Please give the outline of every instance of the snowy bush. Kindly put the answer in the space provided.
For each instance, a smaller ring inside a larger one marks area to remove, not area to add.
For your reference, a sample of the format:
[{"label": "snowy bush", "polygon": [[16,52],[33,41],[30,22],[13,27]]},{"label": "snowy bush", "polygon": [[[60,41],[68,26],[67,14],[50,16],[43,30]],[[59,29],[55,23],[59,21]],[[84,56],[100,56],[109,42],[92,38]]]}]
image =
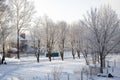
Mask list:
[{"label": "snowy bush", "polygon": [[52,77],[53,79],[51,80],[60,80],[60,79],[62,76],[62,68],[60,67],[54,67],[51,72]]}]

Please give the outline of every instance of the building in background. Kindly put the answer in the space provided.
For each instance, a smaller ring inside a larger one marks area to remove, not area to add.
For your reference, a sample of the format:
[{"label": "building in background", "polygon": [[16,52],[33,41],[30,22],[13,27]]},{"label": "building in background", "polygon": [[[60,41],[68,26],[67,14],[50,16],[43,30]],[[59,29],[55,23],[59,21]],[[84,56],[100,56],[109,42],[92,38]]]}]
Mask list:
[{"label": "building in background", "polygon": [[20,51],[22,52],[26,52],[28,47],[28,42],[27,44],[28,40],[25,33],[21,33],[20,37],[19,35],[20,40],[19,38],[20,42]]}]

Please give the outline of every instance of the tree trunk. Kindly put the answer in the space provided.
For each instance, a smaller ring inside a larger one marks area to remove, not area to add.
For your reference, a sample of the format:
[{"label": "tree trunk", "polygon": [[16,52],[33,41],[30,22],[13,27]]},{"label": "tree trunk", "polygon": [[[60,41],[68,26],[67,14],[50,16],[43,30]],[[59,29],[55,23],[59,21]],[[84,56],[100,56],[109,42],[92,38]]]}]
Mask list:
[{"label": "tree trunk", "polygon": [[2,56],[2,60],[1,63],[4,64],[5,58],[5,56]]},{"label": "tree trunk", "polygon": [[77,54],[79,59],[80,59],[80,52],[81,51],[77,50]]},{"label": "tree trunk", "polygon": [[92,63],[96,65],[97,60],[97,56],[96,53],[92,53]]},{"label": "tree trunk", "polygon": [[3,51],[2,62],[1,63],[3,64],[5,60],[5,44],[4,37],[4,33],[3,35],[3,41],[2,46],[3,44],[2,48],[3,46]]},{"label": "tree trunk", "polygon": [[86,65],[89,65],[89,61],[87,56],[88,54],[86,50],[84,50],[83,55],[85,59],[86,63]]},{"label": "tree trunk", "polygon": [[103,73],[103,59],[101,53],[100,56],[100,73]]},{"label": "tree trunk", "polygon": [[60,55],[63,62],[64,59],[64,52],[62,51],[61,50]]},{"label": "tree trunk", "polygon": [[51,61],[51,51],[48,51],[48,56],[50,63]]},{"label": "tree trunk", "polygon": [[5,59],[5,49],[3,45],[3,52],[2,61],[2,65],[4,63]]},{"label": "tree trunk", "polygon": [[1,63],[3,64],[5,60],[5,46],[3,42],[3,51],[2,62]]},{"label": "tree trunk", "polygon": [[72,53],[73,59],[75,59],[75,55],[73,47],[72,49]]},{"label": "tree trunk", "polygon": [[62,39],[62,49],[60,53],[62,61],[64,60],[64,49],[65,39]]},{"label": "tree trunk", "polygon": [[39,63],[40,51],[40,40],[38,40],[38,48],[37,59],[38,64]]},{"label": "tree trunk", "polygon": [[19,44],[19,29],[17,32],[17,58],[20,59],[20,57],[19,52],[20,54],[19,49],[20,51]]},{"label": "tree trunk", "polygon": [[107,67],[105,65],[105,56],[103,59],[103,68]]},{"label": "tree trunk", "polygon": [[101,53],[100,56],[100,73],[103,73],[103,68],[105,68],[105,58]]},{"label": "tree trunk", "polygon": [[37,57],[37,61],[39,64],[39,53],[38,51]]}]

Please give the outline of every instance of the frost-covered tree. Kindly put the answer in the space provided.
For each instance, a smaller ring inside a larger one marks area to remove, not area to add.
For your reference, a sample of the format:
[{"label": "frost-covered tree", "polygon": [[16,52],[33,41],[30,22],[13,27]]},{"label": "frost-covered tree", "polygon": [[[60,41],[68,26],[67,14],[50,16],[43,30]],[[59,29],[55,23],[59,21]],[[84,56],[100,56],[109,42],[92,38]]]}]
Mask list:
[{"label": "frost-covered tree", "polygon": [[76,32],[75,37],[76,35],[75,39],[76,37],[75,42],[75,49],[77,53],[79,59],[80,57],[80,52],[82,54],[85,60],[87,65],[89,64],[89,59],[88,58],[90,57],[87,57],[90,52],[89,48],[88,50],[89,46],[88,43],[89,45],[87,38],[89,36],[89,32],[87,28],[86,28],[82,22],[83,21],[80,21],[76,23],[74,27],[75,29],[75,34]]},{"label": "frost-covered tree", "polygon": [[100,59],[100,72],[103,73],[103,67],[105,67],[105,59],[108,54],[112,52],[114,52],[115,47],[120,43],[120,39],[119,41],[120,36],[119,21],[117,14],[108,6],[109,7],[102,7],[99,9],[91,9],[91,11],[85,19],[84,24],[89,30],[90,31],[88,39],[90,44],[88,45],[90,45],[90,49],[91,49],[93,53],[97,53],[99,55]]},{"label": "frost-covered tree", "polygon": [[69,40],[71,47],[73,59],[75,59],[76,49],[76,43],[77,35],[76,36],[77,32],[76,24],[74,23],[70,25],[69,28]]},{"label": "frost-covered tree", "polygon": [[56,42],[57,42],[58,36],[58,29],[56,25],[51,19],[46,16],[44,18],[44,22],[43,20],[44,25],[45,35],[44,34],[45,38],[45,41],[46,47],[48,54],[49,61],[51,61],[52,50],[53,51],[54,50]]},{"label": "frost-covered tree", "polygon": [[10,19],[11,21],[11,13],[10,15],[11,11],[10,13],[10,8],[7,4],[5,0],[1,0],[0,3],[0,41],[2,45],[2,53],[3,51],[2,60],[2,65],[5,59],[5,46],[6,44],[5,45],[7,38],[11,32]]},{"label": "frost-covered tree", "polygon": [[65,46],[67,35],[68,28],[67,27],[67,23],[63,21],[59,22],[57,25],[59,28],[58,27],[59,31],[59,36],[58,41],[58,45],[60,52],[61,59],[64,60],[64,54]]},{"label": "frost-covered tree", "polygon": [[28,27],[28,25],[29,27],[31,22],[32,16],[34,13],[34,8],[33,3],[27,0],[12,0],[11,2],[11,6],[13,14],[14,14],[13,17],[13,22],[15,29],[16,27],[17,35],[17,51],[18,49],[17,56],[18,60],[20,58],[19,53],[20,49],[19,45],[20,47],[19,42],[19,37],[20,33],[23,29]]},{"label": "frost-covered tree", "polygon": [[75,36],[76,36],[75,42],[76,46],[75,47],[77,54],[78,58],[80,58],[81,48],[83,41],[82,40],[84,32],[84,29],[82,24],[80,20],[79,22],[76,23],[74,27],[76,28],[76,32]]},{"label": "frost-covered tree", "polygon": [[[31,36],[32,37],[33,44],[35,50],[35,48],[38,48],[36,49],[35,54],[37,59],[37,62],[39,62],[39,58],[41,53],[41,54],[42,48],[44,44],[43,44],[43,36],[44,36],[43,27],[44,27],[44,23],[42,22],[42,18],[40,17],[39,18],[36,18],[35,22],[34,22],[34,26],[32,27],[30,32],[32,35]],[[36,44],[37,44],[37,45]],[[35,45],[36,45],[36,46]]]}]

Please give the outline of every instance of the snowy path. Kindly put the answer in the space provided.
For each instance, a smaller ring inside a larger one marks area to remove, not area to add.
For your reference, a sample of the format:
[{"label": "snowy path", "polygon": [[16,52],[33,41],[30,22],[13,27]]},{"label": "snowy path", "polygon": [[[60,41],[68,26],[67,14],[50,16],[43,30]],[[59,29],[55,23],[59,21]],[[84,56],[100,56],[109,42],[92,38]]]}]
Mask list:
[{"label": "snowy path", "polygon": [[0,76],[0,80],[2,80],[6,79],[6,76],[10,76],[11,74],[12,73],[18,69],[18,67],[13,67],[11,68],[7,69],[9,68],[4,68],[8,71],[6,71]]},{"label": "snowy path", "polygon": [[69,59],[64,60],[66,61],[62,61],[58,59],[56,60],[52,60],[54,61],[50,62],[47,60],[41,60],[41,62],[39,63],[36,62],[35,58],[33,59],[34,58],[30,59],[26,58],[27,59],[23,59],[19,62],[8,62],[8,64],[6,65],[1,65],[0,68],[0,75],[1,73],[0,78],[0,80],[13,80],[10,78],[15,77],[21,77],[25,79],[26,80],[37,80],[32,78],[40,77],[40,79],[45,78],[46,74],[49,73],[50,73],[54,66],[63,66],[60,68],[64,68],[64,72],[70,72],[71,74],[72,70],[73,70],[77,69],[75,68],[80,66],[78,65],[84,65],[82,62],[85,62],[83,61],[80,63],[80,61]]},{"label": "snowy path", "polygon": [[[61,78],[63,80],[67,80],[67,76],[69,73],[70,79],[71,80],[78,80],[75,77],[74,71],[79,70],[81,70],[84,66],[85,68],[85,62],[83,58],[79,59],[77,59],[73,60],[71,56],[71,58],[67,58],[63,61],[60,60],[60,58],[54,58],[56,59],[51,61],[53,62],[49,62],[48,59],[49,58],[40,58],[40,63],[38,63],[36,62],[36,58],[34,57],[25,57],[20,60],[14,59],[7,59],[7,65],[0,65],[0,80],[48,80],[44,78],[46,77],[48,73],[52,73],[51,72],[54,67],[58,67],[62,68],[64,76],[64,78],[65,79]],[[116,69],[115,69],[113,74],[118,77],[112,78],[99,77],[95,76],[94,77],[93,76],[94,80],[120,80],[120,65],[119,61],[117,65]],[[116,58],[114,59],[118,58],[118,62],[119,60],[119,57],[114,57]],[[111,70],[112,69],[108,70],[111,71]],[[22,79],[17,79],[20,78]],[[80,75],[79,73],[78,75]]]},{"label": "snowy path", "polygon": [[17,70],[18,70],[20,66],[19,67],[20,64],[18,62],[17,64],[13,64],[1,65],[0,66],[1,70],[0,68],[0,80],[2,80],[6,79],[6,77],[11,75],[11,73],[12,73]]}]

